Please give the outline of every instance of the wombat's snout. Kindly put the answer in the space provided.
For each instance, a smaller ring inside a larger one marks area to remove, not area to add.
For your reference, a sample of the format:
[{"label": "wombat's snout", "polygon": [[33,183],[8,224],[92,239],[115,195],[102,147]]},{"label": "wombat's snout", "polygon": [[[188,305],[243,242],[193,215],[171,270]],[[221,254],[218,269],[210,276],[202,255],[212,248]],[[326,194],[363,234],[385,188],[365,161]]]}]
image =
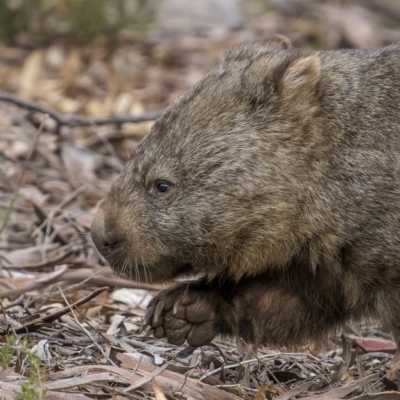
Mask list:
[{"label": "wombat's snout", "polygon": [[100,208],[95,216],[90,229],[91,236],[94,243],[97,249],[100,253],[105,258],[111,254],[112,250],[116,248],[119,244],[119,241],[116,235],[109,231],[111,230],[106,230],[105,217],[105,212]]}]

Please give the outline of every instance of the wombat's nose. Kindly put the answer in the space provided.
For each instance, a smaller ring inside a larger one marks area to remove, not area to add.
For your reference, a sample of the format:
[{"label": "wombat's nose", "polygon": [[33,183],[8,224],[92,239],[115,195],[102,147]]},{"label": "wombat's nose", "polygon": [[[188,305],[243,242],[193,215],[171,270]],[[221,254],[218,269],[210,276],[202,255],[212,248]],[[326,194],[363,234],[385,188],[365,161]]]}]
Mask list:
[{"label": "wombat's nose", "polygon": [[101,208],[95,216],[91,225],[90,231],[92,239],[96,247],[100,253],[104,256],[109,255],[112,250],[118,245],[118,238],[108,230],[106,232],[105,220],[105,216],[104,212]]}]

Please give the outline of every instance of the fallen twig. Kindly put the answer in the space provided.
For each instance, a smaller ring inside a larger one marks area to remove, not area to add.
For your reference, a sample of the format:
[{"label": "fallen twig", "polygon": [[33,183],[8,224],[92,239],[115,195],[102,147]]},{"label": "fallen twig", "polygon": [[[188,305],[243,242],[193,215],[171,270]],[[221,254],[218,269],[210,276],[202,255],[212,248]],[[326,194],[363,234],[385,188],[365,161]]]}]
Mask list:
[{"label": "fallen twig", "polygon": [[46,274],[45,276],[38,279],[34,280],[27,285],[22,287],[6,290],[0,292],[0,298],[15,298],[23,294],[37,290],[42,290],[46,287],[58,281],[67,270],[67,265],[62,265],[61,267],[50,274]]},{"label": "fallen twig", "polygon": [[[97,347],[99,351],[111,365],[115,367],[117,366],[107,355],[103,349],[86,328],[81,324],[76,315],[74,311],[73,306],[77,307],[76,306],[74,302],[74,304],[69,303],[69,302],[66,296],[60,287],[58,288],[63,298],[70,310],[71,314],[72,314],[74,319],[77,324],[86,335],[92,340],[93,344]],[[107,288],[101,288],[104,290]]]},{"label": "fallen twig", "polygon": [[373,374],[368,376],[348,383],[340,387],[333,389],[328,392],[316,396],[304,397],[304,400],[326,400],[339,399],[344,397],[362,387],[368,384],[379,380],[379,374]]},{"label": "fallen twig", "polygon": [[[161,389],[165,391],[167,395],[174,392],[180,392],[186,395],[188,395],[197,400],[215,399],[224,400],[238,400],[241,398],[236,395],[222,390],[189,377],[168,370],[164,370],[157,376],[157,382]],[[144,376],[157,370],[157,367],[149,363],[142,359],[138,359],[131,355],[122,353],[117,353],[116,356],[117,360],[121,363],[120,368],[124,369],[133,370],[137,374],[141,374]],[[139,376],[138,379],[131,380],[130,383],[143,379]],[[153,387],[148,383],[142,387],[147,389],[148,386]]]},{"label": "fallen twig", "polygon": [[50,260],[43,262],[29,264],[17,265],[2,265],[1,267],[5,269],[10,269],[14,270],[18,269],[25,270],[42,270],[45,268],[50,268],[60,264],[64,264],[68,262],[70,257],[80,251],[85,249],[85,245],[75,245],[69,249],[64,251]]},{"label": "fallen twig", "polygon": [[309,381],[296,386],[290,390],[277,397],[276,400],[289,400],[301,394],[306,391],[313,385],[315,385],[315,382]]},{"label": "fallen twig", "polygon": [[[51,323],[55,321],[64,315],[70,312],[72,307],[77,307],[89,301],[104,291],[108,289],[108,287],[103,287],[95,290],[84,298],[77,301],[70,305],[67,301],[67,306],[48,315],[44,317],[39,314],[29,316],[26,320],[26,325],[23,318],[20,322],[19,320],[21,326],[15,327],[14,330],[15,334],[20,334],[28,332],[32,332],[40,327],[41,323]],[[7,330],[0,332],[0,336],[6,334]]]},{"label": "fallen twig", "polygon": [[0,101],[8,102],[29,110],[47,114],[57,123],[57,131],[62,126],[78,127],[79,126],[95,126],[112,124],[136,123],[155,120],[161,116],[163,112],[162,110],[145,113],[137,116],[131,115],[118,116],[114,115],[103,117],[91,117],[75,115],[72,114],[66,115],[61,114],[50,108],[42,105],[37,102],[23,99],[10,93],[0,92]]},{"label": "fallen twig", "polygon": [[129,392],[139,388],[159,375],[168,367],[169,363],[167,362],[162,366],[156,369],[150,373],[148,373],[142,378],[132,384],[123,390],[123,392]]}]

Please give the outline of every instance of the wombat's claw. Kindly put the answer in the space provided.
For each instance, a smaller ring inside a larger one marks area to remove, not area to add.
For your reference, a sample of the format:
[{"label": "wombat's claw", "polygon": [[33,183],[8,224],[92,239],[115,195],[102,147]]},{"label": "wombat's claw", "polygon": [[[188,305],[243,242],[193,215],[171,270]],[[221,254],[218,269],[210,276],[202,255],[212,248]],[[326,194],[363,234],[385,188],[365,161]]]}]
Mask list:
[{"label": "wombat's claw", "polygon": [[144,323],[146,325],[148,325],[154,328],[162,324],[163,322],[162,314],[164,310],[165,306],[165,302],[161,299],[155,298],[150,304],[145,314]]},{"label": "wombat's claw", "polygon": [[182,294],[181,296],[179,296],[175,299],[172,310],[173,314],[176,315],[178,313],[178,309],[181,304],[183,298]]},{"label": "wombat's claw", "polygon": [[165,303],[163,299],[161,299],[157,304],[155,308],[155,309],[152,320],[152,325],[155,326],[161,325],[163,322],[163,320],[162,315],[165,308]]},{"label": "wombat's claw", "polygon": [[139,333],[143,333],[144,335],[142,336],[147,337],[148,337],[152,335],[154,336],[154,329],[149,327],[144,324],[143,323],[140,329]]},{"label": "wombat's claw", "polygon": [[154,310],[154,306],[150,303],[150,304],[147,309],[145,315],[143,323],[143,327],[149,326],[153,315]]}]

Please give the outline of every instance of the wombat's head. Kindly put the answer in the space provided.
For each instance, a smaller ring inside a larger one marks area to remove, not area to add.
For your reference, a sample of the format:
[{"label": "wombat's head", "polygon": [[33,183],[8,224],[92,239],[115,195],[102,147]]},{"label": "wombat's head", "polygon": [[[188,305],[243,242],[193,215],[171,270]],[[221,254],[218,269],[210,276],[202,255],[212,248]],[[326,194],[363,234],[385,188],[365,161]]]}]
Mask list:
[{"label": "wombat's head", "polygon": [[319,90],[320,65],[318,56],[302,53],[288,48],[288,39],[275,38],[269,41],[243,45],[228,52],[216,68],[187,93],[176,101],[155,124],[133,154],[125,169],[114,184],[94,220],[91,230],[94,244],[118,274],[140,281],[160,282],[184,275],[202,275],[210,278],[227,274],[235,277],[260,272],[268,263],[284,264],[297,249],[301,231],[299,217],[302,193],[296,182],[304,176],[303,166],[308,154],[305,148],[313,146],[312,128]]}]

